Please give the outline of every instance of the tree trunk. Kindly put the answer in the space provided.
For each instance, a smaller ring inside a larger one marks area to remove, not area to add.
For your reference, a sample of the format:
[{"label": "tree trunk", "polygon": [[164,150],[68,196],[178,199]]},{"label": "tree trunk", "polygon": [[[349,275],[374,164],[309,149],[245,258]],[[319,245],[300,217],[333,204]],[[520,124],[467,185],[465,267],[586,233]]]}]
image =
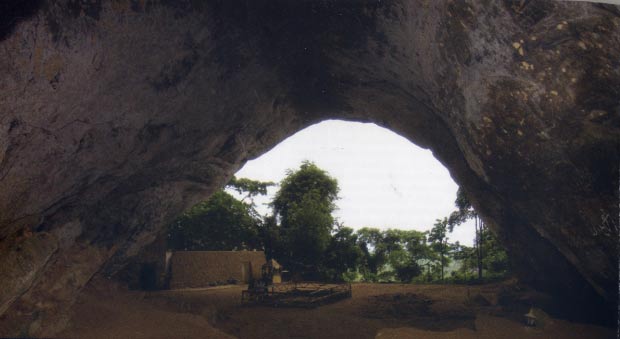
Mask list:
[{"label": "tree trunk", "polygon": [[482,278],[482,248],[481,250],[482,242],[482,220],[479,219],[477,215],[475,217],[476,236],[477,240],[477,253],[478,275],[478,279],[481,280]]},{"label": "tree trunk", "polygon": [[442,240],[441,253],[441,277],[442,283],[444,280],[444,258],[445,246]]}]

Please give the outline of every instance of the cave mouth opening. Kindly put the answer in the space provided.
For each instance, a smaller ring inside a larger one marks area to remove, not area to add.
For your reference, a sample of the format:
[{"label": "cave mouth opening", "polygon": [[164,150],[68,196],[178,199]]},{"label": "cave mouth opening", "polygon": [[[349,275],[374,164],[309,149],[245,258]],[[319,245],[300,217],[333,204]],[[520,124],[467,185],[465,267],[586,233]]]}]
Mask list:
[{"label": "cave mouth opening", "polygon": [[[271,149],[246,163],[235,174],[236,178],[244,178],[277,184],[268,188],[265,196],[258,195],[250,199],[263,219],[272,213],[269,205],[279,188],[278,184],[287,175],[287,171],[298,169],[303,161],[310,161],[338,180],[341,190],[334,215],[342,225],[350,227],[356,232],[365,227],[377,228],[383,231],[390,229],[413,230],[430,233],[436,220],[449,216],[456,209],[455,200],[459,186],[455,182],[447,168],[436,157],[432,151],[416,146],[415,133],[405,132],[406,137],[399,135],[397,131],[364,121],[325,119],[291,133]],[[512,270],[513,265],[503,244],[497,239],[491,240],[497,248],[501,248],[503,257],[494,262],[487,260],[479,264],[482,272],[479,276],[476,260],[478,239],[485,239],[477,233],[483,222],[472,218],[448,233],[445,242],[472,249],[470,266],[465,276],[469,284],[478,277],[478,283],[504,281],[517,275]],[[518,287],[503,287],[496,293],[497,301],[513,311],[526,313],[533,304],[542,305],[554,316],[571,319],[575,317],[545,295],[528,296],[524,300],[519,289],[528,286],[514,280]],[[461,282],[453,278],[466,260],[453,260],[445,269],[440,281]],[[430,276],[433,269],[427,262],[421,262],[421,273],[418,277]],[[244,200],[244,195],[229,188],[224,190],[240,200]],[[400,282],[385,276],[370,281],[382,282]],[[439,279],[411,280],[418,283],[437,283]],[[504,273],[489,277],[491,266]],[[355,281],[369,281],[364,277],[358,274]],[[483,243],[481,255],[483,259],[487,252]],[[244,248],[219,248],[218,250],[236,250]],[[371,243],[368,248],[372,253],[376,250]],[[451,289],[448,283],[446,289]]]},{"label": "cave mouth opening", "polygon": [[[316,262],[304,257],[315,270],[305,277],[311,280],[421,283],[450,281],[460,283],[484,279],[501,280],[510,274],[507,254],[488,229],[483,229],[483,223],[469,204],[460,220],[454,219],[454,213],[463,213],[456,205],[458,187],[447,170],[430,151],[419,147],[409,140],[386,128],[370,123],[339,120],[323,120],[296,132],[262,155],[246,163],[235,175],[235,180],[250,180],[260,183],[270,182],[263,193],[252,195],[231,183],[208,200],[197,204],[171,224],[167,237],[169,251],[217,251],[264,250],[267,259],[276,259],[290,269],[290,273],[306,274],[306,268],[297,267],[301,259],[292,254],[284,254],[282,247],[290,246],[289,253],[298,252],[307,245],[312,251],[315,244],[291,245],[285,240],[296,226],[283,222],[284,213],[276,213],[274,205],[276,197],[291,176],[302,171],[304,164],[311,164],[335,180],[339,189],[330,215],[333,219],[324,238],[315,240],[328,242],[328,248],[316,253]],[[242,219],[224,218],[230,206],[238,206],[239,201],[247,205],[257,225],[248,227],[248,232],[241,230]],[[331,258],[350,254],[337,252],[345,241],[351,241],[346,246],[354,246],[359,253],[351,263],[334,263]],[[499,259],[494,262],[483,260],[480,248],[486,246],[485,251],[499,253]],[[168,287],[186,284],[169,277]],[[324,231],[306,224],[309,233]],[[198,233],[193,229],[198,225],[204,229]],[[225,283],[223,278],[208,284]],[[268,232],[277,232],[275,241]],[[332,268],[337,274],[327,273]]]},{"label": "cave mouth opening", "polygon": [[[126,6],[76,5],[69,11],[46,6],[33,21],[25,18],[37,13],[36,6],[6,12],[21,19],[9,20],[15,33],[2,40],[11,59],[5,68],[6,92],[8,131],[3,136],[3,235],[30,228],[53,214],[32,238],[26,231],[15,239],[30,239],[39,254],[24,271],[17,259],[15,274],[10,274],[2,305],[23,311],[24,318],[39,327],[39,313],[49,323],[68,306],[84,284],[105,265],[125,262],[152,239],[163,223],[197,196],[206,194],[246,156],[244,147],[234,143],[244,138],[257,147],[304,119],[315,119],[313,111],[348,110],[344,114],[385,122],[426,147],[431,147],[460,183],[475,195],[491,224],[495,225],[524,271],[523,279],[594,307],[604,297],[606,311],[617,311],[617,241],[592,233],[589,226],[597,227],[602,210],[617,211],[617,195],[612,190],[598,191],[617,169],[613,90],[618,85],[613,76],[617,46],[594,42],[598,39],[617,40],[616,8],[592,4],[549,2],[534,16],[535,2],[522,3],[518,8],[503,3],[472,2],[472,12],[439,2],[423,10],[399,1],[386,3],[369,13],[364,6],[319,6],[319,15],[303,6],[213,6],[162,6],[156,10]],[[62,234],[61,249],[47,230]],[[11,257],[20,259],[28,248],[20,246]],[[12,247],[13,239],[3,238],[3,247]],[[552,71],[569,64],[566,74]],[[182,156],[178,156],[179,145],[189,148]],[[160,22],[155,31],[144,22]],[[537,76],[550,67],[550,77]],[[194,169],[213,160],[214,166]],[[312,100],[294,100],[299,94]],[[553,57],[548,46],[558,49]],[[536,39],[526,39],[535,31]]]},{"label": "cave mouth opening", "polygon": [[[346,226],[356,229],[368,227],[403,229],[415,229],[419,231],[429,231],[436,220],[447,216],[456,209],[454,204],[458,187],[447,168],[436,159],[431,151],[420,147],[406,138],[389,129],[381,127],[374,123],[327,119],[304,128],[283,140],[267,152],[244,164],[234,175],[238,178],[247,178],[276,184],[267,188],[268,193],[253,198],[259,212],[263,215],[270,214],[269,205],[287,172],[296,170],[305,161],[310,161],[338,180],[340,190],[335,217]],[[471,246],[473,242],[473,219],[462,226],[454,229],[452,236],[455,241]],[[230,193],[241,199],[244,195],[228,189]]]}]

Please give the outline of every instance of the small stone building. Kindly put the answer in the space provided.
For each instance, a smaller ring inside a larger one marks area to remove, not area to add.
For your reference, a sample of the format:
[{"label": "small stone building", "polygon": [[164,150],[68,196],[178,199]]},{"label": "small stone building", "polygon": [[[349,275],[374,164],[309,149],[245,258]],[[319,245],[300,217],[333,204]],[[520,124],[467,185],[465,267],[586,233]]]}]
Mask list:
[{"label": "small stone building", "polygon": [[247,283],[252,275],[255,279],[261,279],[261,268],[266,262],[266,258],[263,251],[178,251],[173,253],[169,260],[170,288],[173,289],[206,287],[214,284],[227,282],[229,280],[233,279],[239,282]]}]

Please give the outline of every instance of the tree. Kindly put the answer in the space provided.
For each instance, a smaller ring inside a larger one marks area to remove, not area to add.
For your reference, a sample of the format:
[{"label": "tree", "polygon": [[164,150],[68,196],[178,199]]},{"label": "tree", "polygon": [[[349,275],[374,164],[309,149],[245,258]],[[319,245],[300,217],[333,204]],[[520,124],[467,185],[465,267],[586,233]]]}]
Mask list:
[{"label": "tree", "polygon": [[335,231],[332,236],[328,247],[326,251],[326,255],[324,263],[325,267],[332,271],[333,271],[332,280],[338,280],[342,279],[342,274],[346,272],[351,272],[356,270],[359,266],[363,257],[362,249],[358,245],[358,238],[353,229],[337,223]]},{"label": "tree", "polygon": [[310,192],[304,196],[299,203],[291,205],[287,211],[287,219],[288,223],[286,227],[282,226],[281,231],[291,257],[287,258],[290,268],[301,264],[307,267],[310,266],[317,268],[322,262],[324,254],[329,244],[334,220],[330,213],[326,212],[325,207],[317,196],[315,192]]},{"label": "tree", "polygon": [[199,203],[183,214],[169,226],[168,239],[168,247],[177,250],[219,250],[252,249],[260,248],[260,241],[258,234],[260,220],[253,215],[251,206],[236,199],[229,194],[220,190],[215,193],[209,200]]},{"label": "tree", "polygon": [[492,232],[485,232],[484,235],[483,248],[483,252],[485,255],[482,261],[482,266],[492,275],[498,277],[504,276],[508,273],[510,268],[507,254],[504,248],[499,243],[497,239]]},{"label": "tree", "polygon": [[383,244],[383,237],[382,232],[378,229],[365,227],[357,231],[359,245],[364,255],[365,263],[369,274],[376,275],[381,267],[385,264],[386,256],[385,246]]},{"label": "tree", "polygon": [[469,219],[473,218],[475,227],[475,244],[477,260],[478,275],[478,279],[481,280],[483,275],[483,259],[482,244],[484,235],[484,225],[478,214],[474,209],[464,190],[460,186],[457,191],[457,196],[455,201],[455,205],[458,209],[457,211],[452,213],[450,217],[450,224],[449,228],[451,233],[455,225],[459,225]]},{"label": "tree", "polygon": [[241,201],[245,203],[245,199],[250,199],[250,203],[254,208],[254,203],[253,198],[258,195],[267,195],[267,188],[275,184],[272,182],[264,182],[253,180],[246,178],[236,178],[234,175],[226,186],[234,190],[240,194],[246,194]]},{"label": "tree", "polygon": [[359,246],[364,254],[365,264],[365,278],[368,280],[376,280],[378,276],[383,280],[390,280],[397,279],[403,282],[409,282],[415,277],[421,274],[421,267],[419,261],[427,257],[429,252],[425,242],[425,237],[424,233],[413,230],[407,230],[389,229],[382,231],[375,228],[363,228],[357,231]]},{"label": "tree", "polygon": [[463,271],[466,275],[469,267],[477,267],[477,272],[478,280],[483,279],[483,268],[496,277],[503,276],[508,272],[509,268],[507,255],[503,247],[499,245],[498,241],[492,233],[488,231],[483,221],[473,207],[469,199],[462,188],[458,188],[455,206],[459,209],[451,214],[448,222],[450,231],[452,231],[453,227],[462,223],[469,219],[474,219],[475,235],[474,248],[467,248],[463,246],[456,255],[463,263],[464,268]]},{"label": "tree", "polygon": [[279,221],[280,249],[277,254],[282,263],[293,270],[318,272],[321,268],[325,252],[330,243],[331,235],[334,224],[332,213],[336,209],[335,202],[338,197],[339,190],[337,180],[328,175],[325,171],[319,168],[312,162],[304,161],[297,171],[289,170],[280,184],[280,188],[276,194],[272,203],[275,222]]},{"label": "tree", "polygon": [[283,245],[283,243],[278,225],[277,225],[275,216],[271,215],[265,217],[259,229],[259,235],[262,240],[264,245],[264,249],[267,259],[281,258],[285,252]]},{"label": "tree", "polygon": [[446,254],[448,249],[447,246],[448,239],[446,235],[447,231],[448,223],[448,218],[438,219],[431,230],[428,238],[431,243],[431,247],[438,253],[440,258],[439,262],[441,269],[441,280],[444,281],[444,269],[447,264],[449,260]]},{"label": "tree", "polygon": [[417,277],[422,273],[422,269],[420,265],[415,261],[411,260],[407,262],[399,265],[395,267],[396,274],[398,278],[401,282],[411,282],[413,278]]},{"label": "tree", "polygon": [[[241,194],[248,194],[241,202],[223,190],[218,191],[208,200],[199,203],[184,213],[169,226],[168,239],[168,247],[177,250],[223,250],[246,249],[261,249],[263,235],[261,231],[263,227],[260,216],[255,210],[252,198],[259,194],[263,195],[267,193],[267,187],[274,184],[270,182],[262,182],[244,178],[238,179],[234,176],[227,185],[229,187]],[[250,198],[251,203],[244,202],[245,198]]]},{"label": "tree", "polygon": [[335,202],[338,198],[339,189],[337,180],[328,175],[328,173],[318,167],[313,163],[305,160],[297,171],[288,170],[286,176],[280,184],[280,188],[276,194],[272,203],[273,213],[280,218],[281,225],[286,228],[291,224],[289,218],[289,213],[293,210],[305,199],[308,194],[312,194],[316,198],[321,205],[322,212],[331,214],[336,208]]},{"label": "tree", "polygon": [[392,269],[398,279],[402,282],[409,282],[422,273],[422,268],[420,264],[421,260],[429,258],[429,249],[426,243],[425,233],[413,230],[386,229],[383,233],[383,240],[387,253],[387,262]]},{"label": "tree", "polygon": [[411,261],[416,264],[419,268],[419,272],[415,275],[412,278],[422,274],[423,269],[424,265],[428,267],[429,263],[435,260],[436,256],[433,252],[427,241],[428,232],[409,231],[409,237],[407,241],[406,248],[410,255]]}]

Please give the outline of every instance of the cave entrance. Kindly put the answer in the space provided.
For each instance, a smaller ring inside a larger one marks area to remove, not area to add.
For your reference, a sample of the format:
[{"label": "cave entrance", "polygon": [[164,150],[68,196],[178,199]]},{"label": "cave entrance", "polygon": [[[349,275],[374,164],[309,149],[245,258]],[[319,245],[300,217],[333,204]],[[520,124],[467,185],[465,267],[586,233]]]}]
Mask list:
[{"label": "cave entrance", "polygon": [[[435,158],[431,151],[420,148],[407,139],[375,124],[337,120],[325,120],[297,132],[261,156],[245,164],[224,191],[216,192],[211,198],[196,205],[171,225],[168,235],[168,248],[173,251],[210,251],[263,250],[267,260],[274,259],[282,263],[290,275],[307,280],[389,282],[432,282],[481,280],[488,267],[504,273],[509,270],[504,249],[496,262],[483,261],[480,249],[484,239],[480,220],[469,215],[458,222],[453,217],[458,188],[447,169]],[[276,196],[285,189],[286,182],[307,165],[305,184],[294,184],[293,200],[284,203],[294,207],[295,222],[285,221],[286,211],[278,210]],[[316,193],[327,188],[313,185],[325,179],[317,171],[334,180],[334,200],[328,203],[330,211],[324,215],[316,211],[324,208],[322,198],[305,200],[309,189]],[[259,194],[250,194],[249,186],[272,182]],[[338,253],[345,246],[350,253]],[[251,211],[243,219],[244,209]],[[316,226],[329,218],[323,227]],[[464,210],[472,212],[471,205]],[[487,251],[499,249],[497,245]],[[488,231],[486,237],[492,237]]]},{"label": "cave entrance", "polygon": [[[250,203],[265,222],[272,214],[281,217],[273,208],[274,200],[285,178],[308,162],[323,170],[337,181],[339,199],[335,201],[333,237],[339,237],[341,232],[350,232],[365,253],[364,261],[377,261],[365,267],[347,268],[347,277],[329,277],[333,279],[348,279],[352,281],[401,282],[462,281],[481,277],[477,271],[482,269],[482,253],[476,250],[479,238],[483,240],[481,221],[477,218],[471,218],[447,225],[447,221],[456,210],[455,201],[458,188],[447,169],[431,153],[392,131],[374,124],[339,120],[325,120],[299,131],[281,142],[267,153],[247,163],[234,177],[274,183],[263,195],[250,196],[229,185],[227,191],[238,199]],[[263,239],[267,258],[273,257],[286,263],[287,259],[278,256],[278,245],[270,244],[271,240]],[[507,259],[502,248],[502,256],[498,262],[483,264],[505,273],[508,269]],[[288,268],[294,271],[304,270],[291,255]],[[279,218],[276,225],[281,236],[287,237],[284,225]],[[316,271],[305,273],[309,279],[318,279],[320,275]],[[432,251],[433,255],[414,254],[416,245],[420,251]],[[412,236],[419,237],[419,244],[405,239]],[[444,232],[441,240],[437,240],[437,232]],[[321,262],[312,264],[317,267],[326,264]],[[359,272],[370,270],[370,274]]]},{"label": "cave entrance", "polygon": [[[236,173],[236,177],[278,183],[285,177],[288,170],[296,170],[303,161],[311,161],[337,179],[340,189],[335,216],[345,225],[357,229],[364,227],[411,229],[429,231],[437,219],[449,216],[455,209],[454,203],[458,187],[446,167],[435,158],[430,150],[424,149],[394,132],[373,123],[365,123],[340,120],[325,120],[300,130],[281,142],[269,151],[248,162]],[[471,247],[474,236],[472,220],[455,229],[450,237]],[[279,187],[275,185],[268,188],[268,194],[252,198],[260,215],[270,214],[269,204]],[[237,198],[243,198],[243,194],[238,194]],[[234,190],[228,189],[230,193],[235,194]]]}]

